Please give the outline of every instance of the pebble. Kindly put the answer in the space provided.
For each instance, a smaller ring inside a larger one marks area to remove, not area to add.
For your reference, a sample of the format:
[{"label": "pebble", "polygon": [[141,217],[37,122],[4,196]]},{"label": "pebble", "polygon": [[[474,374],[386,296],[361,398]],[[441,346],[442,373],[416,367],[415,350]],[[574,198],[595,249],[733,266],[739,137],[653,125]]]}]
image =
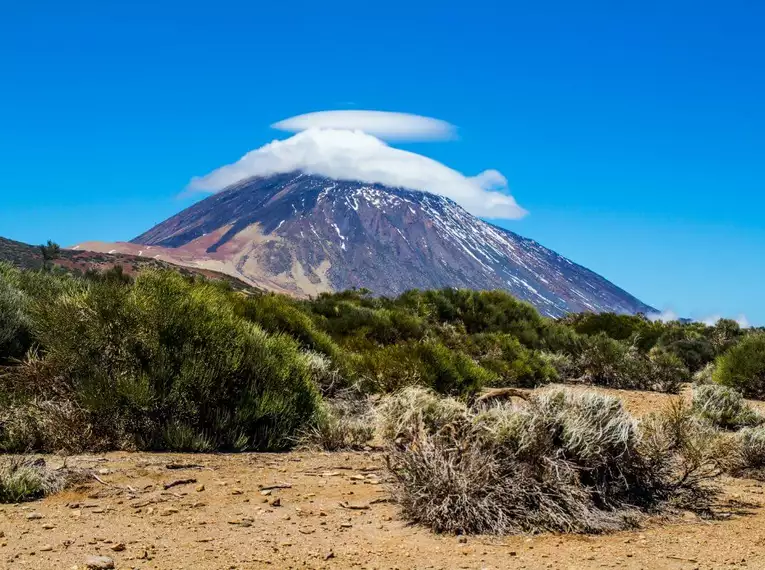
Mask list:
[{"label": "pebble", "polygon": [[117,543],[115,544],[114,544],[110,547],[112,551],[119,552],[123,552],[126,548],[126,547],[124,543]]},{"label": "pebble", "polygon": [[201,492],[205,491],[205,485],[203,484],[201,484],[196,487],[196,492]]},{"label": "pebble", "polygon": [[29,513],[26,517],[27,520],[38,520],[44,518],[44,517],[41,513],[33,512],[34,513]]},{"label": "pebble", "polygon": [[41,553],[42,552],[48,552],[53,550],[53,549],[52,545],[48,544],[45,545],[40,548]]},{"label": "pebble", "polygon": [[114,561],[112,558],[104,556],[91,555],[86,558],[84,563],[86,568],[100,570],[105,570],[114,569],[115,565]]}]

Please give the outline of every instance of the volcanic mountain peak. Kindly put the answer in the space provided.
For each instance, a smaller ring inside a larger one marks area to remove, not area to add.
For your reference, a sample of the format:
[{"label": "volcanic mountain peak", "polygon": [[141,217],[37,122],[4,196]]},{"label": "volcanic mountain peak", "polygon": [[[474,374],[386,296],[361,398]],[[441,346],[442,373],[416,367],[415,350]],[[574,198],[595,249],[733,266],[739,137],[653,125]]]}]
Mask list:
[{"label": "volcanic mountain peak", "polygon": [[356,181],[337,180],[298,172],[246,179],[197,203],[134,239],[132,243],[107,246],[120,251],[152,247],[152,254],[176,263],[224,271],[257,286],[304,296],[326,291],[365,287],[380,295],[395,295],[412,288],[463,287],[477,289],[505,289],[536,306],[544,315],[559,316],[571,311],[612,311],[622,313],[650,312],[654,310],[600,276],[529,239],[476,218],[450,199],[425,192]]}]

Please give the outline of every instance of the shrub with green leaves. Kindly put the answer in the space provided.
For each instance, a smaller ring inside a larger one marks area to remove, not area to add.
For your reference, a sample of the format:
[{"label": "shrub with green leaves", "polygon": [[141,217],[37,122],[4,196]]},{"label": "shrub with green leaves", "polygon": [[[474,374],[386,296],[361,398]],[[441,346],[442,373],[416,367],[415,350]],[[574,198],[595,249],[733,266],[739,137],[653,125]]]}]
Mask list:
[{"label": "shrub with green leaves", "polygon": [[713,375],[713,379],[716,383],[736,389],[747,397],[761,399],[765,398],[765,334],[761,332],[747,335],[717,359]]},{"label": "shrub with green leaves", "polygon": [[52,471],[47,468],[44,460],[40,459],[36,460],[21,456],[15,457],[5,457],[0,460],[0,503],[17,503],[41,498],[50,494],[56,493],[64,488],[67,482],[66,471]]},{"label": "shrub with green leaves", "polygon": [[85,414],[94,431],[117,446],[130,439],[134,447],[197,451],[213,449],[281,449],[290,445],[291,439],[313,416],[319,398],[306,357],[293,339],[281,334],[271,335],[236,315],[229,293],[209,283],[198,283],[171,272],[145,272],[132,285],[107,281],[90,283],[84,290],[61,294],[51,302],[33,304],[35,336],[44,348],[46,381],[41,382],[35,371],[24,365],[14,373],[16,383],[30,397],[71,399]]},{"label": "shrub with green leaves", "polygon": [[16,271],[6,264],[0,264],[0,363],[10,358],[19,358],[31,347],[31,324],[28,312],[28,296],[17,286]]}]

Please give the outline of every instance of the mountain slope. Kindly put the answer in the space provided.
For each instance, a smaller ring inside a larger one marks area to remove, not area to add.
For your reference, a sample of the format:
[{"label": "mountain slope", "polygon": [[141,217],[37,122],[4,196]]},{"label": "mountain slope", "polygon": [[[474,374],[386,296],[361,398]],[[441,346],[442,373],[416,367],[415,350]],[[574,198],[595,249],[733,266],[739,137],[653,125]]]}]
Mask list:
[{"label": "mountain slope", "polygon": [[[250,285],[231,275],[214,271],[183,266],[151,257],[134,255],[129,252],[119,252],[107,247],[82,248],[78,247],[73,249],[61,249],[59,256],[52,263],[59,268],[76,273],[84,273],[89,270],[104,271],[120,264],[126,274],[131,275],[146,269],[171,269],[186,275],[198,275],[211,279],[227,281],[235,290],[249,289]],[[39,248],[28,244],[0,237],[0,260],[24,269],[39,270],[43,265],[43,260]]]},{"label": "mountain slope", "polygon": [[243,181],[197,203],[134,239],[131,244],[118,244],[120,251],[152,247],[162,259],[224,271],[259,286],[300,295],[364,286],[379,295],[395,295],[412,288],[464,287],[478,289],[505,289],[538,307],[541,313],[556,317],[572,311],[654,312],[654,310],[595,273],[530,240],[476,218],[448,198],[427,193],[358,182],[334,180],[297,172]]}]

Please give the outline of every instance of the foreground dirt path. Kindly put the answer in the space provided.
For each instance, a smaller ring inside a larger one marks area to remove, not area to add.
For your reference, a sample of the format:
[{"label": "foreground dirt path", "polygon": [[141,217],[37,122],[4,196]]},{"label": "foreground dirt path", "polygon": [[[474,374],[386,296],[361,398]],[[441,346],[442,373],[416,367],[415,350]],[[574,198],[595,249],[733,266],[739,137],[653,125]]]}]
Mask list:
[{"label": "foreground dirt path", "polygon": [[[720,507],[721,519],[706,522],[693,515],[674,522],[652,520],[639,530],[603,536],[519,536],[506,538],[437,536],[422,528],[406,526],[394,505],[389,503],[382,453],[307,453],[279,454],[199,455],[124,453],[68,458],[67,465],[92,469],[98,478],[75,490],[32,503],[0,506],[0,568],[83,569],[87,555],[105,555],[114,559],[116,569],[396,568],[403,569],[587,569],[591,568],[676,569],[765,568],[765,508],[761,508],[765,486],[757,481],[725,479],[725,502],[734,501],[734,507]],[[621,393],[633,414],[656,408],[666,397],[654,394]],[[62,458],[48,457],[49,466],[61,465]]]}]

